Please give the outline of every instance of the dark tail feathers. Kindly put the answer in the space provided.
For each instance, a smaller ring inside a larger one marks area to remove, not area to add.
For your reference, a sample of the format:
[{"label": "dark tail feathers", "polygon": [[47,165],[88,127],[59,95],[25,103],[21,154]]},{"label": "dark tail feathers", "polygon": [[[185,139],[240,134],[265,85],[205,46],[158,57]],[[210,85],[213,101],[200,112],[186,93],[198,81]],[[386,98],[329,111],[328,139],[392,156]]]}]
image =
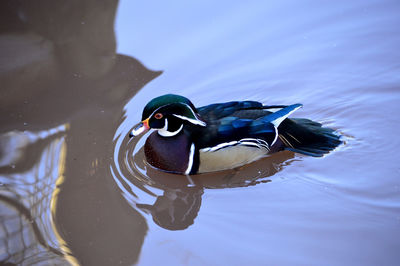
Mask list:
[{"label": "dark tail feathers", "polygon": [[291,119],[285,119],[278,128],[279,137],[285,146],[284,149],[311,156],[320,157],[334,149],[342,143],[340,136],[336,134],[334,130],[329,128],[323,128],[321,124],[308,119],[296,118]]}]

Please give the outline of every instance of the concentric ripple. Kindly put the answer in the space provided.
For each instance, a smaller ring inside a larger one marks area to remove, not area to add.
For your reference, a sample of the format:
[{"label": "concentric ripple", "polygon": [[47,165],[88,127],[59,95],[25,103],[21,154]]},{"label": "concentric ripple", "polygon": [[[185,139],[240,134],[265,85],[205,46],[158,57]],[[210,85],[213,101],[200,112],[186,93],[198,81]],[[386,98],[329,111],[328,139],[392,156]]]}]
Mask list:
[{"label": "concentric ripple", "polygon": [[115,137],[114,155],[110,169],[114,178],[124,197],[133,208],[151,215],[156,224],[168,230],[182,230],[193,224],[201,205],[201,198],[205,189],[217,189],[252,186],[270,181],[270,177],[294,161],[294,154],[290,152],[281,152],[243,167],[231,170],[190,176],[178,175],[164,172],[154,168],[147,163],[144,154],[143,147],[146,139],[150,133],[131,139],[127,136],[129,131]]}]

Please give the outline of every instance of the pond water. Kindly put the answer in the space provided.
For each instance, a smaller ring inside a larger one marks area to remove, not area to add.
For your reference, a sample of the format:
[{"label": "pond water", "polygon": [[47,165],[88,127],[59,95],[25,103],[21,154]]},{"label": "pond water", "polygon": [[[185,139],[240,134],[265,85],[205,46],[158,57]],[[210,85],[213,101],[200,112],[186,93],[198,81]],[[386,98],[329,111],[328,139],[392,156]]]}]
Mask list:
[{"label": "pond water", "polygon": [[[247,3],[204,1],[188,4],[177,1],[140,3],[127,0],[104,3],[72,1],[61,4],[46,0],[35,3],[6,0],[1,4],[0,49],[0,258],[0,264],[37,265],[133,265],[400,265],[400,158],[398,154],[400,120],[400,1],[251,1]],[[234,100],[254,100],[269,104],[286,104],[301,103],[305,106],[291,116],[310,118],[336,130],[343,136],[344,144],[320,159],[284,151],[237,169],[188,177],[159,172],[146,164],[142,147],[148,134],[129,141],[128,133],[140,121],[143,108],[150,99],[166,93],[182,94],[198,106]]]}]

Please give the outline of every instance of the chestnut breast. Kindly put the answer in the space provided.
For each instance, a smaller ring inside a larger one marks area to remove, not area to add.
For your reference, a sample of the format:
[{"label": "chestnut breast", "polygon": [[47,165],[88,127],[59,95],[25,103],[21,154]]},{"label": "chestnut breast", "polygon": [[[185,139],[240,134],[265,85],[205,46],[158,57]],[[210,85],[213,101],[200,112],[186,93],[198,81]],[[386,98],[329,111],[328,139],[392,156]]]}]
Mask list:
[{"label": "chestnut breast", "polygon": [[188,137],[182,132],[175,136],[171,137],[166,137],[160,136],[155,130],[147,139],[144,148],[145,155],[148,162],[153,166],[162,170],[178,173],[184,173],[187,169],[189,161],[190,148],[191,144]]}]

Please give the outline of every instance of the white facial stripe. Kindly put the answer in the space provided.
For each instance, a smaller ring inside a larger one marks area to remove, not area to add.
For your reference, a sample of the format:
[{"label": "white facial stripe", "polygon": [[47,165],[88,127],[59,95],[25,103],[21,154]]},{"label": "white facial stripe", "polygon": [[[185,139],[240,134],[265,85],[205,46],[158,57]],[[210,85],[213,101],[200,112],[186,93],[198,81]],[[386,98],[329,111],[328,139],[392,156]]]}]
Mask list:
[{"label": "white facial stripe", "polygon": [[189,108],[193,115],[196,119],[195,120],[200,122],[203,126],[206,126],[206,124],[198,118],[198,117],[192,108],[188,105],[183,103],[185,105]]},{"label": "white facial stripe", "polygon": [[189,175],[190,171],[192,170],[194,158],[195,146],[193,142],[191,145],[189,157],[188,166],[185,172],[186,175]]},{"label": "white facial stripe", "polygon": [[206,126],[206,123],[200,120],[192,119],[185,116],[174,114],[172,115],[174,116],[181,119],[188,121],[193,124],[202,126]]},{"label": "white facial stripe", "polygon": [[171,137],[176,135],[182,130],[183,126],[183,124],[181,124],[181,125],[178,130],[177,130],[173,132],[168,131],[168,121],[169,120],[165,119],[165,124],[163,128],[162,129],[158,129],[158,134],[164,137]]},{"label": "white facial stripe", "polygon": [[[175,114],[172,114],[175,116],[184,120],[186,120],[193,124],[199,125],[202,126],[206,126],[206,123],[198,119],[197,115],[196,114],[192,108],[188,105],[184,103],[180,103],[178,104],[182,104],[188,107],[192,113],[195,118],[196,116],[196,119],[192,119],[187,117]],[[150,119],[159,109],[169,105],[171,105],[172,104],[169,104],[161,106],[152,112],[152,114],[146,119]]]}]

